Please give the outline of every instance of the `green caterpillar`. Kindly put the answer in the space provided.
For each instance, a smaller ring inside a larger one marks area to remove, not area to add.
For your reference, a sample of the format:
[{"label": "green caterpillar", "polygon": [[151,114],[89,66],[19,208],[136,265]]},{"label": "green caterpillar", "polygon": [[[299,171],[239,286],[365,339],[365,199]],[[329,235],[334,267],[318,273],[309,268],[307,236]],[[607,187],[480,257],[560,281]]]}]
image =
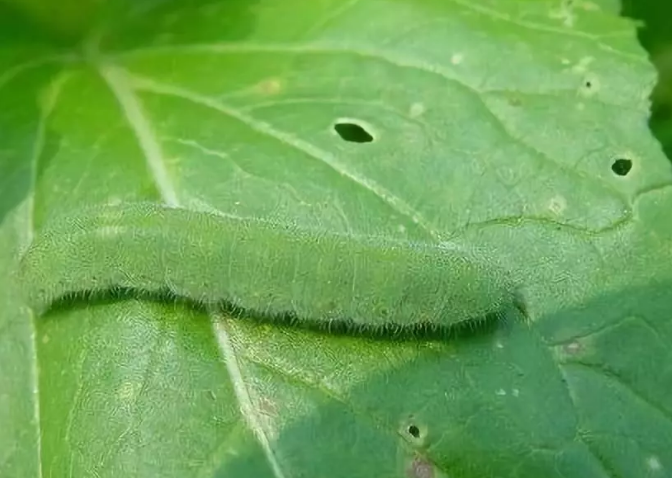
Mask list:
[{"label": "green caterpillar", "polygon": [[450,243],[436,244],[398,241],[380,238],[331,233],[253,219],[224,216],[149,203],[134,203],[92,207],[52,222],[35,239],[21,259],[21,277],[28,305],[41,315],[57,300],[65,296],[101,292],[122,288],[152,293],[165,291],[207,306],[224,303],[264,316],[290,316],[315,325],[343,321],[365,328],[423,325],[447,326],[496,312],[515,301],[515,286],[504,271],[482,253]]}]

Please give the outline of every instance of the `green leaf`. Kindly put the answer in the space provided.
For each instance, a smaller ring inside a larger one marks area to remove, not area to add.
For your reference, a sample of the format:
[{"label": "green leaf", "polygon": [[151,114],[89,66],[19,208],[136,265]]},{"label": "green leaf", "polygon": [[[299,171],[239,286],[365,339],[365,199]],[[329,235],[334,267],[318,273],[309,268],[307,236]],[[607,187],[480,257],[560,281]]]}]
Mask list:
[{"label": "green leaf", "polygon": [[[6,23],[11,27],[12,22],[7,22],[8,18],[20,18],[24,32],[30,30],[34,32],[39,29],[39,35],[49,35],[54,42],[69,43],[76,42],[89,32],[89,28],[97,23],[97,17],[100,7],[105,6],[105,0],[61,0],[57,2],[46,2],[42,0],[0,0],[0,10]],[[30,28],[25,28],[25,24],[31,24]]]},{"label": "green leaf", "polygon": [[[580,477],[666,476],[672,467],[671,351],[672,170],[646,125],[655,74],[630,22],[616,16],[612,4],[534,0],[419,0],[178,2],[167,0],[105,3],[75,48],[28,29],[29,21],[0,12],[0,270],[6,271],[0,289],[0,476],[321,476]],[[411,240],[437,241],[455,237],[491,248],[524,286],[531,325],[503,322],[466,333],[410,340],[321,333],[204,311],[190,304],[129,295],[64,303],[46,317],[35,317],[23,303],[15,278],[20,256],[49,218],[91,204],[140,200],[165,202],[191,208]],[[339,136],[334,124],[360,124],[374,141],[350,142]]]}]

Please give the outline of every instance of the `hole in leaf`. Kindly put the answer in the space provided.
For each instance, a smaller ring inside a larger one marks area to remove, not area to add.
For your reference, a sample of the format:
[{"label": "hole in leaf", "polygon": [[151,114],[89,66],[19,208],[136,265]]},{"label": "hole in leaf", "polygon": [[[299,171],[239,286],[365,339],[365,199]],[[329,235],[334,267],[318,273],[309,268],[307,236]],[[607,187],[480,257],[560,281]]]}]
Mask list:
[{"label": "hole in leaf", "polygon": [[614,173],[619,176],[623,176],[627,175],[630,171],[632,167],[632,160],[620,158],[615,160],[612,164],[611,168]]},{"label": "hole in leaf", "polygon": [[359,143],[367,143],[373,141],[373,136],[369,133],[361,126],[355,123],[346,121],[339,121],[334,125],[334,129],[339,136],[345,141]]},{"label": "hole in leaf", "polygon": [[415,438],[419,438],[420,434],[420,432],[419,428],[415,425],[410,425],[408,428],[408,433]]}]

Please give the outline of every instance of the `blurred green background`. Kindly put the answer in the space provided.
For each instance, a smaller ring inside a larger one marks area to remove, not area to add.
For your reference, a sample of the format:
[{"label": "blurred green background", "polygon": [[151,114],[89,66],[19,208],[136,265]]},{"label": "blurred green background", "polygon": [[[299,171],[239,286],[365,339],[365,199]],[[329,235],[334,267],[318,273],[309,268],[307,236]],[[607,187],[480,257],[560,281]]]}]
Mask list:
[{"label": "blurred green background", "polygon": [[672,3],[668,0],[622,0],[622,14],[642,22],[638,34],[640,41],[649,53],[651,60],[656,66],[660,77],[651,97],[653,102],[650,126],[655,136],[661,143],[668,158],[672,158]]}]

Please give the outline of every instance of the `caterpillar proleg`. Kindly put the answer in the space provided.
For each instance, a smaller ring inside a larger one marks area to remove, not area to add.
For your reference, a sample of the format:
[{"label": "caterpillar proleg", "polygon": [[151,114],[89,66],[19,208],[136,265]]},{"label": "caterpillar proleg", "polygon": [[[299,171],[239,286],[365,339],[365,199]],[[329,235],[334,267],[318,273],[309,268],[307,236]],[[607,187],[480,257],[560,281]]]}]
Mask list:
[{"label": "caterpillar proleg", "polygon": [[125,288],[151,293],[168,290],[175,295],[208,306],[223,302],[255,314],[272,316],[291,315],[298,321],[325,323],[342,320],[364,328],[423,324],[445,326],[484,316],[514,302],[514,285],[505,272],[483,253],[454,243],[422,243],[327,232],[253,219],[224,216],[148,203],[131,203],[87,208],[50,223],[36,237],[21,260],[21,277],[28,305],[38,314],[44,313],[54,301],[65,296]]}]

